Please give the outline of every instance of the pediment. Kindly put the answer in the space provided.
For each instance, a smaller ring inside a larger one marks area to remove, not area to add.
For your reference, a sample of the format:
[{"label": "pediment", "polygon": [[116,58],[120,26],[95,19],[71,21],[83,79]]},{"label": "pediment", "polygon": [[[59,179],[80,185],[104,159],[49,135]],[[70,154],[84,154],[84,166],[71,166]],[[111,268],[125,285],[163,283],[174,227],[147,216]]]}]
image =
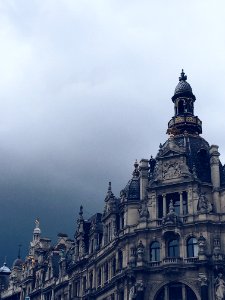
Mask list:
[{"label": "pediment", "polygon": [[185,153],[185,149],[184,148],[179,146],[175,143],[173,139],[169,139],[166,144],[162,147],[160,151],[159,156],[164,157],[172,157],[182,155]]}]

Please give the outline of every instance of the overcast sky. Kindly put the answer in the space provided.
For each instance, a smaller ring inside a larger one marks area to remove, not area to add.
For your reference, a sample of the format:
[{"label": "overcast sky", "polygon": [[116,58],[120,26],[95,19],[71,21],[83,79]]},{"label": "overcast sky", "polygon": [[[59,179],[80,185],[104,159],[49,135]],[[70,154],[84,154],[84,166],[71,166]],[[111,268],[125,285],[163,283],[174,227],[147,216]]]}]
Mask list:
[{"label": "overcast sky", "polygon": [[83,204],[85,217],[89,218],[92,213],[103,210],[104,200],[107,189],[108,181],[112,181],[113,192],[117,195],[130,179],[135,159],[148,158],[152,155],[156,155],[159,144],[166,140],[167,123],[173,114],[173,105],[171,100],[181,69],[184,68],[196,97],[195,112],[203,122],[203,137],[210,143],[220,145],[221,161],[225,163],[224,117],[225,113],[225,22],[224,13],[225,5],[223,0],[154,1],[134,0],[0,0],[0,204],[0,265],[7,255],[9,266],[17,254],[18,244],[22,244],[22,256],[26,256],[33,231],[35,218],[39,216],[43,236],[55,239],[58,232],[66,232],[73,238],[79,205]]}]

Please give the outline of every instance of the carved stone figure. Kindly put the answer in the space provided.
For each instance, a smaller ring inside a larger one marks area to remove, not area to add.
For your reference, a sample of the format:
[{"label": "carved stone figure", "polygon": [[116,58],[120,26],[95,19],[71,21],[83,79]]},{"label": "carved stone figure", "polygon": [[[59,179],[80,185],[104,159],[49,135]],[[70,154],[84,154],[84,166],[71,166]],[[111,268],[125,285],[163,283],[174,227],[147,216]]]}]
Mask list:
[{"label": "carved stone figure", "polygon": [[144,250],[145,248],[141,240],[140,240],[138,245],[137,248],[137,260],[138,262],[142,262],[144,259]]},{"label": "carved stone figure", "polygon": [[197,210],[203,213],[208,213],[212,211],[212,205],[208,199],[206,198],[205,193],[200,193],[198,201]]},{"label": "carved stone figure", "polygon": [[147,203],[147,199],[146,199],[142,201],[141,206],[139,210],[140,221],[146,221],[149,217],[149,213]]},{"label": "carved stone figure", "polygon": [[129,300],[131,300],[136,299],[136,289],[134,284],[130,289],[129,294]]},{"label": "carved stone figure", "polygon": [[198,242],[199,254],[205,254],[206,246],[206,240],[202,235],[198,238]]},{"label": "carved stone figure", "polygon": [[172,198],[169,205],[169,210],[168,214],[164,217],[162,221],[162,225],[173,225],[177,224],[179,220],[178,221],[178,216],[176,215],[173,203],[173,202]]},{"label": "carved stone figure", "polygon": [[199,273],[199,275],[198,280],[201,286],[208,285],[208,281],[207,276],[203,273]]},{"label": "carved stone figure", "polygon": [[215,281],[215,292],[216,300],[224,300],[225,292],[225,281],[223,279],[223,274],[221,273],[219,273]]},{"label": "carved stone figure", "polygon": [[164,163],[163,168],[163,179],[171,179],[179,177],[181,173],[180,166],[178,162],[176,161],[174,162],[168,162]]}]

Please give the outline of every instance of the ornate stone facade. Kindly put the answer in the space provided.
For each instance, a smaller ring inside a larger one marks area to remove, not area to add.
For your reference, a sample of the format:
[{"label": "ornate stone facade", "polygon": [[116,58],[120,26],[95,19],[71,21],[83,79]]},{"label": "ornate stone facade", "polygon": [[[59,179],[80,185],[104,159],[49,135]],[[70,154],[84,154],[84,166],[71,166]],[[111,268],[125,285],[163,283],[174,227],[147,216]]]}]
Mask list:
[{"label": "ornate stone facade", "polygon": [[219,158],[218,146],[210,145],[200,135],[202,131],[202,123],[198,117],[194,115],[194,103],[196,99],[183,71],[172,98],[175,113],[168,125],[169,138],[164,144],[160,144],[157,156],[135,162],[132,177],[117,198],[113,193],[109,182],[103,213],[97,213],[87,220],[83,217],[83,210],[81,206],[74,239],[70,239],[64,234],[59,234],[57,244],[52,246],[50,240],[42,238],[38,220],[36,223],[29,253],[24,262],[14,263],[8,284],[1,293],[1,299],[14,299],[51,300],[89,299],[106,300],[132,300],[225,300],[225,169]]}]

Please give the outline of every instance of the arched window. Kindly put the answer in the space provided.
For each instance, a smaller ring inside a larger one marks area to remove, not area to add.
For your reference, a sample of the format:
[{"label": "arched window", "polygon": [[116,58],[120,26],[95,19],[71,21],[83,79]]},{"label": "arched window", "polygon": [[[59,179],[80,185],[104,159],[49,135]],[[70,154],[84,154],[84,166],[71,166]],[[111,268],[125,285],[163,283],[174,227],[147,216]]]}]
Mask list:
[{"label": "arched window", "polygon": [[160,261],[160,246],[159,242],[156,241],[152,243],[150,247],[150,261]]},{"label": "arched window", "polygon": [[181,99],[178,103],[178,114],[184,114],[184,101],[182,100]]},{"label": "arched window", "polygon": [[187,242],[187,257],[197,257],[198,255],[198,243],[196,238],[194,237],[192,237],[188,239]]},{"label": "arched window", "polygon": [[182,295],[186,295],[185,299],[192,300],[197,300],[197,298],[195,294],[191,288],[184,284],[179,282],[172,282],[162,287],[154,299],[157,300],[171,299],[176,300],[184,299]]},{"label": "arched window", "polygon": [[168,257],[179,257],[179,243],[178,239],[173,239],[169,241],[168,244]]}]

